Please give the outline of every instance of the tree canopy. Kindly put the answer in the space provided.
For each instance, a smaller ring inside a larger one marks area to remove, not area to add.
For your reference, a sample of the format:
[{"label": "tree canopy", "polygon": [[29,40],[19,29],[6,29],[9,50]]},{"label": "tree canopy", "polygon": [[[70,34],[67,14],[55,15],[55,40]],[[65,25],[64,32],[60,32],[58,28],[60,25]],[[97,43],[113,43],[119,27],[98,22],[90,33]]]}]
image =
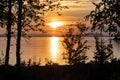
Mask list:
[{"label": "tree canopy", "polygon": [[92,27],[93,30],[98,29],[101,31],[107,31],[110,33],[108,34],[114,33],[118,33],[119,31],[119,29],[118,29],[120,26],[120,0],[101,0],[101,2],[97,3],[91,2],[95,5],[95,9],[91,11],[89,15],[86,16],[86,19],[89,20],[91,21],[89,22],[91,22],[93,26]]},{"label": "tree canopy", "polygon": [[87,43],[87,39],[86,41],[83,36],[85,31],[88,29],[86,28],[85,24],[79,23],[78,22],[77,27],[78,31],[75,35],[74,31],[75,33],[75,29],[71,28],[66,33],[64,36],[63,45],[66,50],[63,54],[63,59],[65,59],[68,64],[71,65],[75,65],[83,63],[85,63],[85,61],[89,58],[86,56],[86,52],[89,48],[89,46],[85,43]]}]

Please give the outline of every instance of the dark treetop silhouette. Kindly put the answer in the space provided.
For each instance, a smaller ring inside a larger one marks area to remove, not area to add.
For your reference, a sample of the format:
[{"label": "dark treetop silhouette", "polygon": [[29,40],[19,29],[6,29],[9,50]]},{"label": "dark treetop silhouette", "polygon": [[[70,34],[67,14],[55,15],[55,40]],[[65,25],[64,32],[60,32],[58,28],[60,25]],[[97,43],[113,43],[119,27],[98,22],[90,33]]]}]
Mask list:
[{"label": "dark treetop silhouette", "polygon": [[105,31],[110,32],[108,33],[112,36],[115,36],[115,39],[118,39],[120,35],[119,36],[120,32],[120,29],[118,29],[120,26],[120,0],[101,0],[101,2],[97,3],[99,4],[93,2],[94,6],[95,4],[95,8],[94,10],[90,12],[90,14],[86,16],[86,19],[91,21],[89,22],[91,22],[93,26],[92,27],[93,30],[98,29],[101,31]]}]

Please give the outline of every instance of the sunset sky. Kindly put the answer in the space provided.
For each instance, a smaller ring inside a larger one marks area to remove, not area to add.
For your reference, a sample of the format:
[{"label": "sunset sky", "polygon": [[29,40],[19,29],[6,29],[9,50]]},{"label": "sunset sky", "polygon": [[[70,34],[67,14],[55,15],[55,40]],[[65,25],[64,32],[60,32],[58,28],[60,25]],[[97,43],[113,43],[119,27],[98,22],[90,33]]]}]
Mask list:
[{"label": "sunset sky", "polygon": [[51,13],[47,15],[47,20],[50,21],[55,21],[55,20],[67,22],[75,22],[79,20],[80,18],[81,20],[88,14],[89,14],[90,11],[94,9],[95,6],[91,3],[94,2],[96,3],[100,1],[101,0],[64,0],[61,2],[61,5],[70,7],[68,8],[70,9],[67,9],[60,11],[62,14],[62,16],[58,16],[56,13],[52,12]]},{"label": "sunset sky", "polygon": [[[74,24],[76,24],[76,22],[81,21],[85,22],[83,21],[85,20],[83,20],[85,16],[89,14],[91,10],[92,10],[96,7],[91,3],[93,2],[97,3],[101,0],[61,0],[61,5],[66,6],[70,7],[68,8],[70,9],[64,9],[59,11],[62,15],[60,16],[59,17],[55,11],[50,11],[46,13],[44,17],[46,25],[47,26],[43,28],[48,32],[46,33],[44,33],[44,34],[49,35],[54,35],[52,36],[61,35],[63,32],[64,34],[65,28],[67,28],[69,27],[65,25]],[[30,32],[30,34],[37,34],[41,35],[39,34],[43,35],[43,34],[42,32],[42,34],[39,32]],[[0,35],[1,33],[3,34],[5,33],[2,33],[6,31],[0,30]],[[87,26],[91,26],[88,21],[87,23],[86,21]],[[52,22],[52,26],[51,24]]]},{"label": "sunset sky", "polygon": [[[89,14],[91,10],[92,10],[96,7],[91,3],[93,2],[97,3],[101,0],[63,0],[61,3],[61,5],[66,6],[70,7],[68,8],[70,9],[65,9],[59,12],[63,15],[59,16],[54,12],[53,11],[48,13],[45,17],[46,25],[47,25],[52,28],[49,28],[49,32],[51,33],[47,33],[52,35],[56,34],[54,35],[59,35],[60,32],[60,34],[63,33],[64,30],[62,30],[66,28],[66,26],[64,25],[75,24],[77,23],[75,22],[82,21],[84,22],[84,20],[83,20],[85,16]],[[50,25],[48,25],[52,22],[61,22],[62,24],[62,26],[57,26],[59,27],[54,28]],[[86,21],[87,26],[91,26],[88,21],[87,23]]]}]

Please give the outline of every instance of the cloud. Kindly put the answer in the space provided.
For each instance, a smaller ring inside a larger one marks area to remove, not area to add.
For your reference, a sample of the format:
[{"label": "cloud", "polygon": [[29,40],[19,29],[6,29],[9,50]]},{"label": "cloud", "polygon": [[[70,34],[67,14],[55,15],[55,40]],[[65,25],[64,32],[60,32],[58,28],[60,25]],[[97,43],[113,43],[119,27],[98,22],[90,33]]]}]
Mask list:
[{"label": "cloud", "polygon": [[[94,5],[90,2],[94,1],[92,2],[97,2],[100,0],[77,0],[79,2],[76,2],[76,0],[75,0],[65,0],[61,1],[61,4],[65,6],[68,6],[70,8],[66,10],[63,10],[61,11],[62,15],[61,19],[60,17],[56,17],[61,21],[65,21],[67,23],[75,22],[79,20],[77,19],[79,19],[83,20],[85,16],[89,14],[91,10],[92,11],[94,9]],[[55,15],[51,14],[52,18],[54,16],[55,18]],[[50,16],[49,14],[48,16]],[[49,20],[50,22],[50,19]]]},{"label": "cloud", "polygon": [[[62,5],[70,7],[82,7],[87,6],[93,4],[91,2],[94,0],[76,0],[78,1],[74,0],[63,0],[61,3]],[[96,1],[97,0],[95,0],[95,1]]]}]

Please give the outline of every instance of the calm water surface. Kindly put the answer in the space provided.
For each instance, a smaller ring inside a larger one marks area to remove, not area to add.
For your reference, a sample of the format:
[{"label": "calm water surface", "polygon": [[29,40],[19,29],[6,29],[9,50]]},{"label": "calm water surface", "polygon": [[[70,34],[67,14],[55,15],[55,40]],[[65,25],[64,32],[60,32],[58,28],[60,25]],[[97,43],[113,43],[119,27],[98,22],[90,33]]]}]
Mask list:
[{"label": "calm water surface", "polygon": [[[41,65],[44,65],[45,63],[45,58],[49,58],[48,59],[53,61],[54,62],[58,63],[62,65],[65,64],[65,61],[63,60],[62,53],[65,51],[63,46],[62,43],[63,37],[33,37],[29,40],[22,38],[21,49],[21,57],[24,62],[24,60],[27,61],[30,59],[34,59],[32,60],[37,61],[40,59],[41,59]],[[88,49],[87,54],[89,58],[90,61],[94,55],[93,53],[95,52],[95,41],[93,37],[87,37],[84,39],[88,40],[88,43],[87,44],[91,46],[89,50]],[[15,44],[16,44],[15,42],[15,38],[12,38],[12,41],[10,53],[10,62],[11,64],[15,64],[16,59],[15,56],[15,47],[16,49]],[[120,56],[119,51],[120,53],[120,41],[112,41],[113,45],[113,47],[114,55],[119,58]],[[5,53],[6,43],[6,38],[2,37],[0,39],[0,55],[2,58],[2,53]],[[110,38],[106,37],[103,39],[107,42],[110,40],[108,39]]]}]

